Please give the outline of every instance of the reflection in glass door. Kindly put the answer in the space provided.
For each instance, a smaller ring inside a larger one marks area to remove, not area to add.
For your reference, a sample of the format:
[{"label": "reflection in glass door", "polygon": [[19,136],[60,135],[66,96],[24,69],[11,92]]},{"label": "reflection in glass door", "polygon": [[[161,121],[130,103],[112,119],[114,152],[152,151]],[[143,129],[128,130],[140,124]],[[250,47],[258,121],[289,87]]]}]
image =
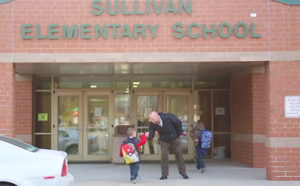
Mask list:
[{"label": "reflection in glass door", "polygon": [[[137,134],[144,133],[148,131],[149,125],[149,116],[152,111],[156,111],[160,112],[161,110],[161,93],[157,92],[137,92],[134,99],[135,103],[134,103],[136,114],[135,112],[135,116],[137,123]],[[149,141],[140,149],[141,155],[143,160],[156,160],[159,158],[158,133],[156,133],[154,139]]]},{"label": "reflection in glass door", "polygon": [[[190,130],[189,124],[192,117],[191,113],[192,109],[191,107],[192,99],[192,94],[189,92],[174,92],[168,91],[170,92],[164,92],[163,101],[163,111],[169,113],[171,113],[177,116],[182,122],[183,136],[180,138],[181,142],[181,146],[183,154],[184,155],[186,159],[190,157],[192,158],[191,150],[189,150],[192,143],[188,142],[192,139],[189,139],[188,134],[189,128]],[[173,159],[175,159],[173,155],[168,158]],[[173,154],[173,151],[170,150],[170,154]]]},{"label": "reflection in glass door", "polygon": [[110,123],[110,118],[113,118],[111,109],[113,109],[112,98],[111,94],[106,92],[85,92],[84,94],[81,92],[57,92],[54,97],[54,121],[57,122],[53,124],[57,130],[54,130],[53,135],[53,148],[61,151],[65,151],[68,155],[68,159],[72,161],[93,160],[108,160],[111,158],[110,145],[111,138]]},{"label": "reflection in glass door", "polygon": [[110,151],[110,127],[110,110],[112,98],[109,94],[105,93],[97,92],[89,92],[84,94],[84,108],[85,112],[84,123],[84,160],[109,160]]},{"label": "reflection in glass door", "polygon": [[212,131],[213,133],[212,147],[206,151],[209,153],[204,158],[215,159],[231,159],[231,118],[230,95],[230,91],[226,90],[207,90],[203,91],[194,91],[194,124],[199,120],[203,121],[206,127],[206,129]]},{"label": "reflection in glass door", "polygon": [[54,149],[58,149],[58,150],[67,152],[69,160],[81,160],[82,158],[82,99],[82,93],[57,93],[54,100],[57,105],[54,114],[54,118],[57,123],[54,127],[58,130],[54,130]]}]

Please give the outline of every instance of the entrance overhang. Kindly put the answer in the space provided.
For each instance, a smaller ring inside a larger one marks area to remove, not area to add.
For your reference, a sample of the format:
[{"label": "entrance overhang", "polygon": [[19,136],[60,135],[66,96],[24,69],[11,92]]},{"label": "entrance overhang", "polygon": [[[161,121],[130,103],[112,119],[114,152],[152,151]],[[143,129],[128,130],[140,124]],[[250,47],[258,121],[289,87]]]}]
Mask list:
[{"label": "entrance overhang", "polygon": [[126,75],[161,74],[188,74],[215,75],[220,74],[225,75],[229,75],[246,68],[255,65],[260,65],[265,62],[212,62],[190,63],[184,62],[186,63],[70,63],[66,64],[60,63],[25,63],[15,63],[15,69],[16,73],[22,75],[97,75],[111,75],[115,74],[120,75]]}]

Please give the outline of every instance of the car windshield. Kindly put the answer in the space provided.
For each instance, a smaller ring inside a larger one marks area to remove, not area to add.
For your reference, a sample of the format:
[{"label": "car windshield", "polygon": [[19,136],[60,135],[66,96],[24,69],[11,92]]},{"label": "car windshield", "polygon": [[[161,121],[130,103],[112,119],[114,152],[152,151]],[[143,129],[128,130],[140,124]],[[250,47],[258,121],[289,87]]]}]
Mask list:
[{"label": "car windshield", "polygon": [[31,152],[35,152],[39,150],[39,149],[33,146],[23,142],[16,139],[15,139],[1,135],[0,136],[0,140],[11,144],[26,150]]}]

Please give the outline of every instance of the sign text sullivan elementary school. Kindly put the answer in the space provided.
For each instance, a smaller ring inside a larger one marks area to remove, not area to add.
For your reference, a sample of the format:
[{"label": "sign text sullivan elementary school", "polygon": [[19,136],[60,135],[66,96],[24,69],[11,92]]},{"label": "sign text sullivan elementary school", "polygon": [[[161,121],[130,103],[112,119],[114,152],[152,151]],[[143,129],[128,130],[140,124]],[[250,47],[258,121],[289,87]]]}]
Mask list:
[{"label": "sign text sullivan elementary school", "polygon": [[[114,34],[110,34],[114,39],[127,37],[130,38],[140,38],[138,37],[146,38],[146,30],[150,31],[151,35],[147,36],[147,37],[156,38],[157,31],[159,30],[159,24],[146,24],[136,23],[131,29],[128,24],[115,23],[111,24],[105,24],[101,25],[97,24],[82,24],[80,25],[76,24],[70,25],[48,24],[48,31],[47,35],[41,35],[41,25],[25,24],[22,25],[22,39],[31,39],[35,38],[40,39],[61,39],[59,35],[62,31],[62,39],[69,39],[75,38],[88,39],[108,38],[108,33],[111,32]],[[106,11],[108,15],[114,16],[121,12],[124,15],[150,15],[150,9],[154,9],[156,14],[183,14],[184,11],[188,14],[192,14],[192,0],[181,0],[175,4],[172,0],[168,0],[166,8],[162,9],[165,0],[161,0],[158,4],[155,0],[146,0],[146,5],[144,10],[139,10],[139,0],[131,1],[134,5],[134,11],[128,11],[126,8],[126,0],[121,1],[117,0],[114,1],[114,10],[112,10],[112,2],[109,0],[106,1],[106,10],[103,6],[103,2],[100,0],[93,0],[91,4],[92,8],[91,13],[96,16],[101,16]],[[258,38],[262,36],[255,33],[255,26],[254,22],[249,25],[243,22],[239,22],[234,25],[224,22],[218,25],[214,24],[209,25],[193,22],[187,25],[179,22],[175,22],[172,27],[173,33],[173,37],[180,39],[186,35],[191,38],[195,39],[200,37],[207,38],[209,33],[213,39],[217,34],[222,38],[228,38],[233,35],[239,38],[243,38],[249,35],[253,38]],[[243,33],[238,32],[239,27],[243,27]],[[34,28],[36,31],[35,36],[31,33]],[[197,29],[196,33],[191,32],[192,29]],[[119,29],[121,29],[121,34],[117,34]],[[226,28],[225,31],[221,28]],[[122,10],[119,10],[121,6]]]}]

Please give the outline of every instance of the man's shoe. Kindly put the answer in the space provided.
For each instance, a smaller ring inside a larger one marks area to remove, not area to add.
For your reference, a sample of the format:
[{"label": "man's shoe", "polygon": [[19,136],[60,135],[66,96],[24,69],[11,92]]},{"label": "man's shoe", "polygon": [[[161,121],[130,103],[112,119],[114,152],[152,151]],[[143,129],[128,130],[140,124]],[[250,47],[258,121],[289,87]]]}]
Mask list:
[{"label": "man's shoe", "polygon": [[168,179],[167,176],[163,176],[159,179],[161,180],[165,180]]},{"label": "man's shoe", "polygon": [[182,174],[182,177],[185,179],[189,179],[188,175],[184,174]]},{"label": "man's shoe", "polygon": [[201,173],[204,173],[205,172],[205,168],[204,167],[201,171]]}]

